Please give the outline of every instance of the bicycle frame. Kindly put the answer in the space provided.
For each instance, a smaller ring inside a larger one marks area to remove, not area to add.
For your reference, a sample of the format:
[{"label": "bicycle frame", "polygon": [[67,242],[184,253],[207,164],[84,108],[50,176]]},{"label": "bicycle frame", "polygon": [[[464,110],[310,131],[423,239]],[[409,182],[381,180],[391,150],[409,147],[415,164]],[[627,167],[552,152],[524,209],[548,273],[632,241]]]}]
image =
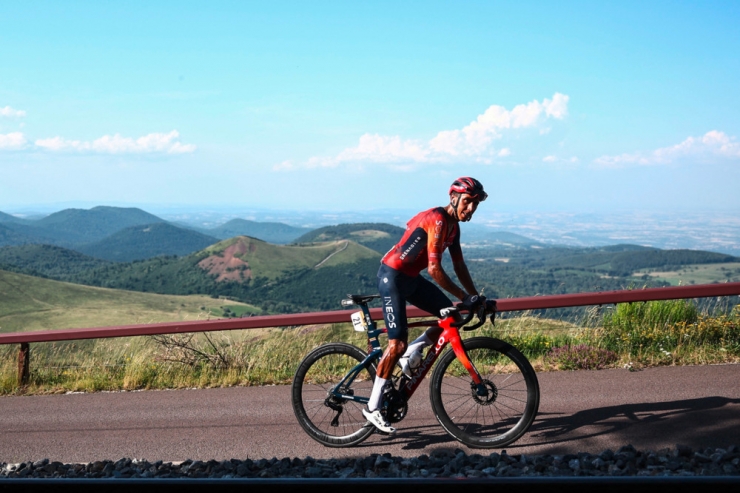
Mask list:
[{"label": "bicycle frame", "polygon": [[[436,325],[442,329],[442,333],[438,338],[435,345],[430,348],[415,375],[410,379],[403,376],[398,390],[406,401],[410,399],[426,375],[431,369],[448,344],[451,344],[456,357],[468,372],[477,388],[475,392],[479,395],[487,395],[487,390],[479,373],[468,357],[463,345],[458,328],[453,325],[456,321],[456,317],[449,315],[441,319],[421,321],[409,323],[407,327],[427,327]],[[369,398],[343,394],[339,390],[350,385],[363,368],[381,358],[383,352],[378,339],[379,334],[387,333],[387,328],[377,328],[371,317],[367,303],[357,303],[361,307],[364,324],[367,329],[368,345],[369,353],[364,360],[350,370],[340,382],[332,389],[332,393],[335,397],[345,400],[349,400],[364,404],[368,402]]]}]

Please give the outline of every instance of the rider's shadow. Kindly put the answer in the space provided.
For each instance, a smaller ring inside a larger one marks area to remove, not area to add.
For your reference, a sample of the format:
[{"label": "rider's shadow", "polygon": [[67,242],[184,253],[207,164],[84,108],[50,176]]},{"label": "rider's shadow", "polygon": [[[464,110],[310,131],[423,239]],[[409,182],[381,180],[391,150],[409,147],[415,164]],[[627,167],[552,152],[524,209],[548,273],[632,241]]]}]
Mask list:
[{"label": "rider's shadow", "polygon": [[564,443],[607,435],[615,435],[618,442],[629,443],[652,436],[691,446],[700,446],[713,443],[740,443],[740,408],[733,405],[740,404],[740,399],[715,396],[702,398],[651,403],[627,404],[582,410],[572,415],[564,415],[540,413],[523,440],[509,447]]},{"label": "rider's shadow", "polygon": [[[624,444],[645,441],[646,437],[656,437],[674,443],[679,443],[693,447],[699,447],[722,443],[740,443],[740,409],[736,405],[740,404],[740,399],[721,397],[702,398],[651,403],[617,405],[583,410],[571,415],[540,412],[528,432],[514,444],[507,445],[507,449],[545,445],[550,447],[612,434],[615,442]],[[401,427],[394,436],[382,436],[361,444],[359,448],[378,446],[378,441],[401,445],[404,450],[416,450],[444,446],[457,448],[462,445],[440,429],[439,424]]]}]

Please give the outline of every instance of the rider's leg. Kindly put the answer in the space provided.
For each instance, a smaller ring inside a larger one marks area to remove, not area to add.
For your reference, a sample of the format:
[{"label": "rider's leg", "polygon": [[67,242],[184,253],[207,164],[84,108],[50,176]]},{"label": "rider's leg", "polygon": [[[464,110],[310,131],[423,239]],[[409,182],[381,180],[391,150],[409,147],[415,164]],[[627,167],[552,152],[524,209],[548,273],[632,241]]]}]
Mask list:
[{"label": "rider's leg", "polygon": [[395,339],[389,341],[389,345],[379,363],[376,372],[376,377],[368,405],[368,410],[373,411],[379,409],[382,403],[383,392],[393,373],[393,369],[405,350],[406,345],[406,341]]},{"label": "rider's leg", "polygon": [[393,368],[403,352],[407,342],[403,340],[394,339],[389,341],[389,345],[380,361],[376,372],[376,376],[370,398],[368,402],[367,411],[363,410],[362,412],[366,419],[380,430],[387,433],[394,433],[396,430],[380,412],[383,397],[386,386],[390,384]]},{"label": "rider's leg", "polygon": [[395,428],[390,425],[387,420],[380,412],[384,391],[391,379],[394,367],[405,350],[407,344],[406,305],[404,289],[409,290],[409,278],[382,263],[378,273],[379,287],[385,324],[388,332],[389,344],[377,367],[376,376],[368,405],[368,411],[363,410],[363,414],[369,422],[382,431],[390,433],[395,432]]},{"label": "rider's leg", "polygon": [[[439,316],[442,309],[453,306],[452,301],[434,284],[420,276],[416,284],[416,288],[407,298],[410,303],[428,312]],[[437,326],[430,326],[426,331],[408,345],[403,357],[408,357],[415,351],[420,351],[434,343],[442,333],[442,329]]]}]

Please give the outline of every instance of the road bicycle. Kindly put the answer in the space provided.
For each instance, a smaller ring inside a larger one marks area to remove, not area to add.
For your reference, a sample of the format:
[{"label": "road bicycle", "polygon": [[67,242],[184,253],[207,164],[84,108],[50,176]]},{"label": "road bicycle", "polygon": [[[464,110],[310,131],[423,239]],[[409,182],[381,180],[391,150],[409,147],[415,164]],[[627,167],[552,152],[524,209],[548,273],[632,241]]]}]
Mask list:
[{"label": "road bicycle", "polygon": [[[496,311],[482,306],[476,311],[465,312],[460,305],[443,310],[442,318],[408,323],[409,327],[439,326],[442,332],[435,344],[431,345],[410,379],[397,368],[383,397],[381,412],[390,423],[397,423],[407,415],[408,402],[429,371],[434,367],[429,383],[431,406],[438,421],[448,434],[469,447],[478,448],[496,448],[508,445],[520,438],[532,424],[539,406],[539,386],[535,372],[526,357],[510,344],[495,338],[487,337],[461,338],[460,329],[473,330],[484,324],[489,313],[493,323]],[[368,303],[380,295],[348,295],[349,299],[341,300],[344,306],[358,305],[361,310],[351,315],[354,330],[367,331],[368,352],[350,344],[338,342],[321,345],[310,352],[300,363],[292,384],[292,405],[299,423],[310,437],[328,447],[348,447],[357,445],[375,432],[382,433],[365,419],[361,412],[369,400],[377,365],[383,353],[378,337],[388,331],[377,327],[371,317]],[[467,328],[475,314],[478,320]],[[451,349],[444,352],[449,343]]]}]

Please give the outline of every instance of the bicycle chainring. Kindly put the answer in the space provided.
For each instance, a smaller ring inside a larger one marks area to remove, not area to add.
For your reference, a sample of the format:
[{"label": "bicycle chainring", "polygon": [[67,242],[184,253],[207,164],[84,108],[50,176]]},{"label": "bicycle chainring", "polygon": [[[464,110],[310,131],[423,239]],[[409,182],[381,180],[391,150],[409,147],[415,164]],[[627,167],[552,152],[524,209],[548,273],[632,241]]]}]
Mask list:
[{"label": "bicycle chainring", "polygon": [[406,415],[408,410],[408,406],[407,402],[399,391],[394,388],[389,388],[384,394],[383,404],[381,408],[381,414],[391,423],[396,423],[401,421]]}]

